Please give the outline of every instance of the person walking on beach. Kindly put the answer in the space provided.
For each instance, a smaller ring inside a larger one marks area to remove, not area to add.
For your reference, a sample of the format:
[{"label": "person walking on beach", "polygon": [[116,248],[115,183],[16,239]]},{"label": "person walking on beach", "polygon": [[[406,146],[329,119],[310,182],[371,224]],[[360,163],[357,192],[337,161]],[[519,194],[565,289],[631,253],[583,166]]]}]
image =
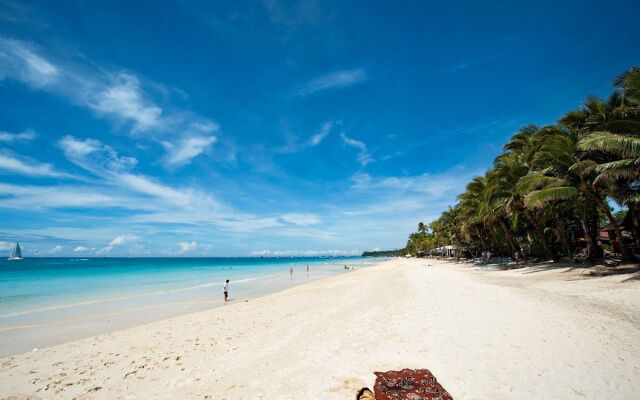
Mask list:
[{"label": "person walking on beach", "polygon": [[229,284],[229,280],[227,279],[224,285],[224,301],[227,302],[228,300],[228,294]]}]

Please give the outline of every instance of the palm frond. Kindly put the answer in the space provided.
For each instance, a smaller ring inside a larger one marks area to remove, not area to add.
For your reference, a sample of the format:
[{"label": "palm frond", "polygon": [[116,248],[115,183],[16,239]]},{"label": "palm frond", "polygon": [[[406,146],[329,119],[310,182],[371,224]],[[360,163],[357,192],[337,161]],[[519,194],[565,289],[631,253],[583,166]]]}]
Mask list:
[{"label": "palm frond", "polygon": [[598,164],[594,169],[595,172],[600,173],[607,171],[616,170],[622,170],[631,168],[636,169],[635,173],[638,172],[637,168],[639,168],[635,164],[636,159],[622,159],[624,160],[619,160]]},{"label": "palm frond", "polygon": [[576,187],[566,186],[561,187],[547,188],[530,192],[525,198],[525,205],[529,208],[539,208],[553,201],[570,200],[578,193]]},{"label": "palm frond", "polygon": [[617,134],[606,132],[596,132],[582,139],[578,144],[578,149],[585,151],[600,151],[624,157],[640,158],[640,138],[636,137]]}]

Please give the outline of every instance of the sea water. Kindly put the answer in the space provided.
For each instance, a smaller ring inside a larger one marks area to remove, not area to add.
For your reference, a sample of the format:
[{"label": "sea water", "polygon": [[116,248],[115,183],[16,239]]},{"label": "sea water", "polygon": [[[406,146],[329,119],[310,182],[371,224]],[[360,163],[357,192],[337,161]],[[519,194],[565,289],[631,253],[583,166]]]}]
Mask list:
[{"label": "sea water", "polygon": [[230,283],[230,304],[243,301],[324,277],[351,272],[345,265],[356,269],[379,263],[382,259],[353,257],[349,258],[26,258],[21,261],[0,260],[0,355],[5,355],[144,323],[189,312],[203,310],[223,305],[223,284],[227,278]]}]

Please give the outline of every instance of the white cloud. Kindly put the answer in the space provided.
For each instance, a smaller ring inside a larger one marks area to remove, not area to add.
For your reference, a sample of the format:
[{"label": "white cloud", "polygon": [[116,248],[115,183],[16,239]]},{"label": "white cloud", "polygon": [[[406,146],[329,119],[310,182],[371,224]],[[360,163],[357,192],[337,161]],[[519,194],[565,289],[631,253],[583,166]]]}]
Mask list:
[{"label": "white cloud", "polygon": [[310,146],[315,146],[321,143],[324,138],[329,134],[333,126],[333,122],[332,121],[328,121],[323,124],[321,129],[318,133],[313,135],[310,140],[309,142]]},{"label": "white cloud", "polygon": [[94,173],[100,174],[105,171],[112,172],[124,171],[129,170],[137,165],[137,159],[133,157],[119,156],[117,152],[109,146],[103,144],[99,141],[94,139],[79,139],[67,134],[58,143],[67,158],[70,161]]},{"label": "white cloud", "polygon": [[399,176],[373,177],[368,174],[362,173],[353,175],[351,179],[353,183],[351,187],[353,190],[370,192],[374,191],[381,192],[406,193],[413,193],[425,195],[432,199],[441,198],[445,196],[454,196],[462,192],[467,184],[473,176],[480,174],[482,172],[475,170],[471,171],[457,167],[450,170],[437,174],[424,174],[408,176]]},{"label": "white cloud", "polygon": [[4,131],[0,131],[0,142],[5,142],[9,143],[19,141],[29,141],[35,139],[36,135],[33,131],[28,130],[23,132],[17,133],[12,133]]},{"label": "white cloud", "polygon": [[312,135],[306,142],[301,142],[296,135],[290,131],[285,121],[285,131],[286,145],[277,151],[280,153],[293,153],[301,151],[310,147],[314,147],[320,144],[324,139],[330,133],[334,123],[333,121],[328,121],[323,124],[319,132]]},{"label": "white cloud", "polygon": [[180,242],[179,245],[179,253],[182,254],[189,252],[195,251],[198,247],[198,243],[194,241],[190,242]]},{"label": "white cloud", "polygon": [[34,177],[70,178],[71,176],[65,173],[59,172],[54,169],[52,165],[44,163],[39,163],[32,160],[26,160],[19,159],[7,153],[0,153],[0,170],[8,171],[17,174]]},{"label": "white cloud", "polygon": [[150,209],[150,205],[137,198],[112,190],[114,189],[79,185],[75,186],[65,185],[40,186],[30,185],[17,185],[0,183],[0,191],[4,194],[0,199],[0,206],[15,209],[32,209],[39,210],[63,208],[112,208],[119,207],[134,210]]},{"label": "white cloud", "polygon": [[190,163],[192,159],[198,156],[207,150],[210,146],[216,142],[217,138],[214,136],[204,136],[202,137],[194,137],[186,138],[176,143],[162,142],[168,154],[166,160],[168,166],[180,166]]},{"label": "white cloud", "polygon": [[296,92],[298,96],[306,96],[333,89],[348,87],[366,80],[367,76],[364,70],[360,68],[337,71],[311,80],[300,86]]},{"label": "white cloud", "polygon": [[92,251],[92,249],[82,246],[78,246],[73,249],[74,254],[75,253],[84,253]]},{"label": "white cloud", "polygon": [[8,76],[14,77],[34,87],[41,87],[49,85],[56,81],[59,77],[59,71],[57,67],[47,60],[37,54],[32,47],[21,41],[0,37],[0,80]]},{"label": "white cloud", "polygon": [[119,128],[127,129],[131,135],[137,138],[142,137],[159,142],[170,142],[173,146],[166,147],[169,152],[167,159],[176,165],[185,163],[205,150],[212,142],[210,132],[218,129],[217,123],[186,110],[174,109],[167,111],[153,99],[157,91],[166,96],[166,91],[161,84],[145,81],[133,72],[102,68],[80,58],[72,59],[64,59],[55,64],[28,42],[2,38],[0,35],[0,81],[4,79],[14,79],[22,82],[35,89],[46,91],[67,99],[74,104],[93,111],[98,115],[117,122]]},{"label": "white cloud", "polygon": [[4,242],[6,241],[0,241],[0,251],[13,250],[13,249],[15,245],[14,243]]},{"label": "white cloud", "polygon": [[123,245],[126,243],[136,241],[140,238],[134,235],[124,234],[126,235],[121,235],[116,237],[106,246],[96,251],[97,254],[107,254],[111,252],[115,248]]},{"label": "white cloud", "polygon": [[178,251],[169,251],[168,254],[171,255],[185,255],[189,254],[202,255],[210,253],[213,245],[205,243],[201,243],[194,241],[190,242],[178,242]]},{"label": "white cloud", "polygon": [[180,206],[187,209],[202,207],[212,210],[218,209],[219,205],[210,197],[191,189],[178,189],[157,182],[148,177],[141,175],[126,174],[116,175],[115,179],[120,182],[128,188],[138,193],[157,198],[173,206]]},{"label": "white cloud", "polygon": [[[211,220],[218,214],[225,214],[229,217],[233,217],[235,213],[219,203],[209,195],[190,188],[179,188],[168,186],[150,177],[130,172],[137,162],[135,158],[121,156],[113,149],[94,139],[78,139],[67,135],[58,143],[70,161],[100,177],[102,181],[93,187],[75,186],[44,186],[6,185],[0,184],[0,188],[6,188],[8,195],[0,199],[0,205],[12,208],[62,208],[66,207],[103,208],[123,207],[132,210],[149,210],[155,214],[146,214],[148,218],[167,218],[171,222],[179,220],[176,216],[187,217],[187,221],[192,222],[196,220]],[[200,217],[205,209],[207,215]]]},{"label": "white cloud", "polygon": [[96,254],[103,255],[101,254],[106,254],[110,253],[113,249],[113,246],[106,246],[96,251]]},{"label": "white cloud", "polygon": [[101,114],[110,114],[122,119],[132,121],[134,125],[134,131],[146,131],[150,129],[157,128],[160,123],[160,118],[163,110],[145,97],[141,89],[139,79],[133,74],[120,72],[115,78],[111,84],[102,91],[94,101],[91,101],[89,106]]},{"label": "white cloud", "polygon": [[139,237],[134,235],[126,234],[125,235],[121,235],[114,238],[109,244],[110,247],[120,246],[126,243],[127,242],[135,241],[139,239]]},{"label": "white cloud", "polygon": [[57,254],[63,251],[63,246],[57,245],[56,244],[49,252],[49,254]]},{"label": "white cloud", "polygon": [[292,213],[288,213],[281,216],[282,220],[292,224],[305,226],[308,225],[315,225],[321,223],[321,219],[317,215],[311,214]]},{"label": "white cloud", "polygon": [[351,138],[347,137],[345,133],[342,132],[340,135],[341,138],[346,145],[355,148],[359,151],[357,156],[357,160],[363,167],[372,162],[375,161],[369,152],[365,143]]}]

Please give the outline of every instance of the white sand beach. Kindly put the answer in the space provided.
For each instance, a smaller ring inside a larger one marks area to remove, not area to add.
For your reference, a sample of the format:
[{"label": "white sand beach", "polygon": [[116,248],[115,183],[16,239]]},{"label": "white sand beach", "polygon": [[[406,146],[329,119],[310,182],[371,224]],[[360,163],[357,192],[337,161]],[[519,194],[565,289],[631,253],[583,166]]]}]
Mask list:
[{"label": "white sand beach", "polygon": [[393,261],[303,285],[268,296],[202,312],[195,313],[0,359],[0,398],[100,398],[299,399],[303,398],[352,399],[361,386],[373,386],[374,371],[407,368],[429,368],[455,399],[635,399],[640,391],[640,280],[623,275],[600,278],[583,278],[578,270],[529,268],[507,271],[478,271],[473,266],[414,259]]}]

